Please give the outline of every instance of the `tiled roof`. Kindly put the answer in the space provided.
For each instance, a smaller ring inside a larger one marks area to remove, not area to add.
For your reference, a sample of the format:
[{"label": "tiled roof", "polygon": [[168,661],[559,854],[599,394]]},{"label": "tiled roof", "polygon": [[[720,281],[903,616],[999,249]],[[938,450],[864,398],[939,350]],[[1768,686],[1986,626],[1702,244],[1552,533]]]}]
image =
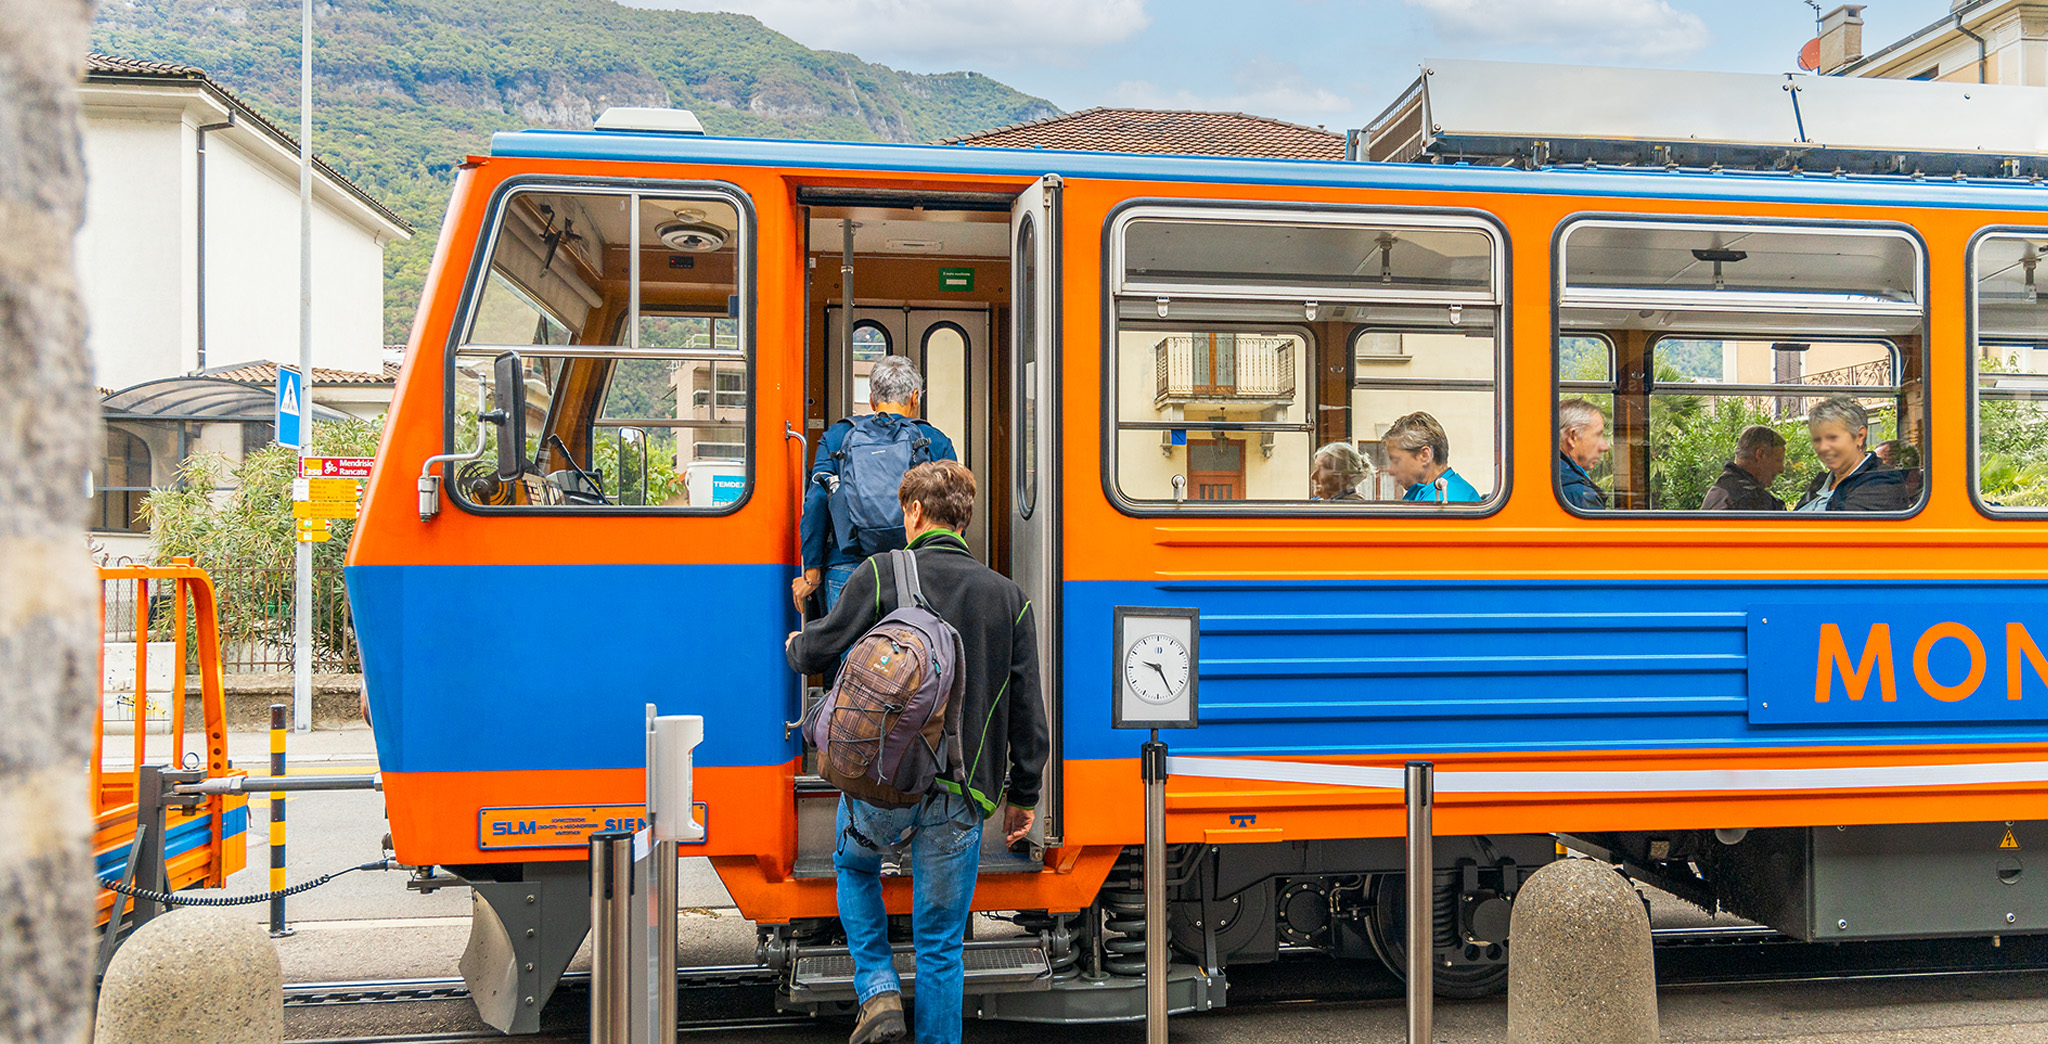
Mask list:
[{"label": "tiled roof", "polygon": [[[374,385],[395,383],[399,368],[396,364],[384,363],[380,374],[374,374],[319,367],[313,367],[313,380],[316,385]],[[254,384],[273,384],[277,381],[278,367],[277,362],[261,361],[207,369],[202,375],[226,380]]]},{"label": "tiled roof", "polygon": [[1211,155],[1340,160],[1344,158],[1345,136],[1325,130],[1243,113],[1132,109],[1098,107],[1070,114],[1001,127],[969,136],[944,140],[938,144],[1015,148],[1041,148],[1105,152]]},{"label": "tiled roof", "polygon": [[[124,57],[94,52],[87,55],[85,80],[89,83],[115,83],[145,80],[192,86],[212,93],[234,112],[234,120],[250,122],[296,155],[299,146],[296,138],[262,115],[200,68],[172,63]],[[313,161],[316,170],[385,219],[410,234],[415,230],[409,223],[316,156]]]}]

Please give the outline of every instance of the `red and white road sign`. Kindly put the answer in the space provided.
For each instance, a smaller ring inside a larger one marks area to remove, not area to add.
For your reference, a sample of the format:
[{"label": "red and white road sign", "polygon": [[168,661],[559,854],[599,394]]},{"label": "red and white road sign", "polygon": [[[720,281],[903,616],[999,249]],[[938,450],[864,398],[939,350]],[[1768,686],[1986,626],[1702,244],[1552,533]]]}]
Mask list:
[{"label": "red and white road sign", "polygon": [[307,457],[301,459],[301,478],[324,477],[365,479],[369,477],[375,458],[361,457]]}]

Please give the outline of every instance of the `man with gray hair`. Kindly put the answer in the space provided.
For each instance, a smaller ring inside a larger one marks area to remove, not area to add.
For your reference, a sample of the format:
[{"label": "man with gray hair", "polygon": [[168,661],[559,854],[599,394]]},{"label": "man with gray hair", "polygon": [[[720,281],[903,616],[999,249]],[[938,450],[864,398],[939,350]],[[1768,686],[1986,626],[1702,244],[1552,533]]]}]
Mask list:
[{"label": "man with gray hair", "polygon": [[1559,425],[1558,443],[1559,449],[1558,479],[1560,496],[1568,506],[1584,510],[1600,510],[1607,507],[1607,494],[1596,485],[1589,472],[1611,448],[1605,413],[1585,398],[1573,397],[1559,402],[1557,414]]},{"label": "man with gray hair", "polygon": [[1776,430],[1764,425],[1750,425],[1739,434],[1733,459],[1725,464],[1722,474],[1703,499],[1701,511],[1784,511],[1786,504],[1768,488],[1785,472],[1786,441]]},{"label": "man with gray hair", "polygon": [[823,587],[823,612],[829,612],[858,565],[872,555],[906,546],[898,489],[909,468],[935,460],[958,461],[949,436],[919,417],[923,380],[914,365],[906,357],[890,355],[875,362],[868,378],[870,413],[841,419],[821,435],[807,486],[800,529],[803,571],[792,583],[793,602],[802,615],[807,598]]}]

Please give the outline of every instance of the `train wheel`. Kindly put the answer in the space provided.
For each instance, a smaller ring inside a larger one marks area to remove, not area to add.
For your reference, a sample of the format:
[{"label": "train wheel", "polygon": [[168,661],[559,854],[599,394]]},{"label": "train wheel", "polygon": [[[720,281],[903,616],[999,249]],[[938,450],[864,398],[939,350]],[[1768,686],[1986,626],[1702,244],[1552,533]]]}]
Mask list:
[{"label": "train wheel", "polygon": [[[1407,939],[1404,894],[1405,874],[1376,874],[1366,926],[1368,939],[1379,958],[1396,977],[1405,980]],[[1432,978],[1435,995],[1453,999],[1473,999],[1497,994],[1506,990],[1508,971],[1505,954],[1498,945],[1463,947],[1450,964],[1437,963]],[[1457,892],[1455,881],[1441,879],[1436,885],[1434,899],[1435,932],[1439,950],[1454,941]]]},{"label": "train wheel", "polygon": [[[1234,954],[1259,946],[1271,951],[1273,927],[1273,883],[1268,881],[1245,889],[1226,899],[1210,901],[1209,906],[1217,921],[1215,931],[1218,960],[1226,962]],[[1185,901],[1168,903],[1169,937],[1174,950],[1199,964],[1205,958],[1201,901]]]}]

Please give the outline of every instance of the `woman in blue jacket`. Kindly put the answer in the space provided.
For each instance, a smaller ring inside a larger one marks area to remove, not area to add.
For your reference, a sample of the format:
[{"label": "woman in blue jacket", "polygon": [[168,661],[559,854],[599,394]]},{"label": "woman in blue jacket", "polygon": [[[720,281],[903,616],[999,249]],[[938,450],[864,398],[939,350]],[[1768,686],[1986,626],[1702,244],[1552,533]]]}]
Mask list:
[{"label": "woman in blue jacket", "polygon": [[1474,503],[1482,499],[1474,487],[1449,467],[1448,437],[1441,424],[1430,413],[1417,411],[1397,419],[1384,435],[1382,440],[1388,459],[1387,472],[1406,487],[1403,501],[1450,503]]}]

